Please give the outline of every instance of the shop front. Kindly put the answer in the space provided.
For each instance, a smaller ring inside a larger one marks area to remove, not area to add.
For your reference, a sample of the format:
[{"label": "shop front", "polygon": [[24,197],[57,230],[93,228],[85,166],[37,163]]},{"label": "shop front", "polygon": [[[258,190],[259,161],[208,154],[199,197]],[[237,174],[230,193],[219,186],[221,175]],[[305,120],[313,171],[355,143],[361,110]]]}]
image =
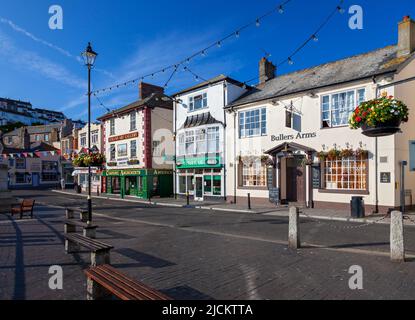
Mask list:
[{"label": "shop front", "polygon": [[178,159],[177,164],[177,193],[181,196],[185,196],[188,194],[193,197],[195,201],[203,201],[207,199],[218,200],[224,199],[224,188],[225,182],[223,165],[220,156],[213,157],[187,158]]},{"label": "shop front", "polygon": [[[87,192],[88,190],[88,184],[89,168],[80,167],[78,168],[74,168],[72,175],[73,178],[75,183],[79,186],[80,186],[82,191]],[[92,192],[96,192],[100,190],[100,169],[96,167],[92,167],[91,170],[92,175],[91,176],[91,184]]]},{"label": "shop front", "polygon": [[110,170],[104,171],[102,175],[103,191],[108,194],[115,194],[119,195],[123,198],[126,196],[132,196],[144,199],[149,199],[155,197],[170,197],[173,193],[173,174],[172,170],[139,169],[132,169],[130,170]]}]

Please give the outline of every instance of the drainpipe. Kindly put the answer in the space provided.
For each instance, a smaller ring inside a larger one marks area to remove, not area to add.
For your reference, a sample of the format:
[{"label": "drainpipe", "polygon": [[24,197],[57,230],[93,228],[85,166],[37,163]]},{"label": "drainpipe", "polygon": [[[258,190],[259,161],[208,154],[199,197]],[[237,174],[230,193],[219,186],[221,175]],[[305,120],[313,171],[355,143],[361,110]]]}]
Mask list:
[{"label": "drainpipe", "polygon": [[223,139],[223,148],[224,168],[224,181],[223,179],[224,188],[223,188],[225,203],[227,200],[227,156],[226,139],[227,125],[226,116],[226,112],[225,108],[227,104],[227,94],[226,96],[227,83],[228,82],[224,81],[223,86],[223,106],[224,118]]},{"label": "drainpipe", "polygon": [[236,145],[237,145],[236,141],[237,137],[237,130],[238,130],[236,126],[237,124],[237,112],[232,107],[232,111],[234,114],[234,156],[233,160],[234,164],[234,202],[236,205],[237,201],[237,165],[236,160],[235,160],[237,156],[236,154],[237,150]]}]

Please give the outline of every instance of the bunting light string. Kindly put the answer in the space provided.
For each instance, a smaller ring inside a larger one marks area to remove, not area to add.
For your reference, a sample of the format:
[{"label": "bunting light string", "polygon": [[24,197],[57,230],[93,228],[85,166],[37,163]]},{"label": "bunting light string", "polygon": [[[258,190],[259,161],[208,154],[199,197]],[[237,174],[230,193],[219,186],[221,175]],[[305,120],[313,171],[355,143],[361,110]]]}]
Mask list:
[{"label": "bunting light string", "polygon": [[[278,68],[287,63],[292,66],[294,63],[293,57],[297,54],[303,49],[312,41],[316,42],[319,40],[318,35],[323,29],[330,21],[335,15],[338,12],[342,14],[344,13],[343,5],[345,0],[341,0],[338,5],[336,5],[335,9],[329,14],[312,34],[298,47],[297,47],[289,57],[277,64]],[[202,80],[203,82],[209,82],[201,76],[192,71],[188,66],[184,66],[184,70],[192,74],[196,81]],[[247,86],[252,82],[258,80],[260,76],[257,76],[243,82],[244,85]],[[270,56],[269,52],[266,56]]]},{"label": "bunting light string", "polygon": [[164,88],[166,89],[176,73],[177,73],[178,69],[180,66],[181,65],[176,65],[172,73],[166,83],[164,84]]},{"label": "bunting light string", "polygon": [[93,91],[93,94],[99,94],[107,91],[111,91],[115,89],[137,83],[145,79],[167,71],[173,69],[173,76],[177,72],[176,68],[181,65],[190,63],[194,59],[197,57],[202,56],[202,57],[207,55],[208,51],[214,48],[221,48],[224,42],[232,38],[240,38],[241,32],[252,26],[260,27],[262,20],[275,13],[284,14],[286,5],[294,0],[285,0],[271,10],[259,16],[255,20],[240,27],[231,33],[224,37],[214,42],[201,50],[198,51],[184,59],[174,64],[170,65],[151,73],[142,76],[138,78],[127,81],[104,88]]}]

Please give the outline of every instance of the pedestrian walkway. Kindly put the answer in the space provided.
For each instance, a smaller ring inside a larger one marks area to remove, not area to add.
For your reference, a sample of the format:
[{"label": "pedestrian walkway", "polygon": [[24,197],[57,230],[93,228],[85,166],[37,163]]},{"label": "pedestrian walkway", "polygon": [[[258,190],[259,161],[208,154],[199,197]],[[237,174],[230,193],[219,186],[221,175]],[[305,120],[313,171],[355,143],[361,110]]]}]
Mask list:
[{"label": "pedestrian walkway", "polygon": [[[93,198],[111,200],[133,202],[158,206],[162,206],[184,208],[188,207],[195,209],[216,211],[223,212],[248,213],[271,216],[288,217],[289,206],[277,206],[273,204],[258,206],[253,206],[250,211],[247,204],[240,203],[234,204],[222,202],[215,202],[211,201],[199,202],[191,201],[187,206],[186,199],[164,198],[156,198],[149,200],[145,200],[130,196],[127,196],[123,199],[116,195],[112,195],[102,194],[102,195],[93,196]],[[324,221],[334,221],[349,222],[359,224],[371,224],[375,223],[390,224],[389,216],[384,214],[373,214],[363,218],[352,218],[349,211],[325,209],[308,209],[302,208],[300,217]],[[405,224],[409,226],[415,226],[415,213],[411,212],[406,214]],[[87,197],[87,194],[79,194],[71,190],[61,191],[54,191],[54,192],[82,197]]]}]

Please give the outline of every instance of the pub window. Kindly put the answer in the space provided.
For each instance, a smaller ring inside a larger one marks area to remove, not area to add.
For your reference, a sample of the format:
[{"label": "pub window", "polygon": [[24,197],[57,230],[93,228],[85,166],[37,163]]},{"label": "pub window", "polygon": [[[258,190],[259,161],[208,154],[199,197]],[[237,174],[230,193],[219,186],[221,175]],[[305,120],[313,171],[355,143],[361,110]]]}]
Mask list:
[{"label": "pub window", "polygon": [[91,137],[91,141],[93,145],[94,145],[98,144],[99,138],[99,131],[97,130],[93,131],[92,130]]},{"label": "pub window", "polygon": [[131,141],[130,148],[131,158],[136,158],[137,156],[137,141],[133,140],[135,141]]},{"label": "pub window", "polygon": [[115,135],[115,119],[111,119],[110,122],[110,134],[111,136]]},{"label": "pub window", "polygon": [[110,161],[114,161],[116,157],[116,148],[115,144],[111,144],[110,147]]},{"label": "pub window", "polygon": [[118,145],[117,149],[118,157],[127,157],[128,155],[127,144],[121,144],[119,145]]},{"label": "pub window", "polygon": [[292,123],[293,115],[291,111],[286,111],[286,127],[288,128],[292,128]]},{"label": "pub window", "polygon": [[45,172],[58,172],[58,162],[52,161],[42,161],[42,171]]},{"label": "pub window", "polygon": [[239,113],[239,132],[240,138],[260,136],[263,136],[267,134],[266,120],[266,108],[257,109],[243,112]]},{"label": "pub window", "polygon": [[137,115],[135,111],[130,114],[130,131],[135,131],[137,129],[136,122],[137,122],[136,119],[136,115]]},{"label": "pub window", "polygon": [[202,109],[207,108],[208,104],[207,96],[207,92],[203,94],[197,95],[189,98],[189,111],[196,111]]},{"label": "pub window", "polygon": [[359,157],[355,157],[331,159],[326,159],[324,163],[324,180],[326,189],[331,190],[350,190],[363,191],[367,190],[368,168],[368,161],[367,156],[363,156]]},{"label": "pub window", "polygon": [[347,126],[351,113],[355,110],[356,106],[365,101],[365,89],[359,89],[357,90],[351,90],[343,92],[323,96],[322,99],[321,113],[322,123],[322,127],[325,128],[343,126]]},{"label": "pub window", "polygon": [[42,181],[45,182],[54,182],[58,181],[58,175],[57,173],[45,172],[47,173],[42,173]]},{"label": "pub window", "polygon": [[83,134],[81,134],[81,136],[80,143],[82,147],[85,147],[87,144],[87,134],[85,133]]},{"label": "pub window", "polygon": [[242,187],[266,187],[266,179],[267,167],[260,161],[255,161],[247,163],[242,162]]}]

